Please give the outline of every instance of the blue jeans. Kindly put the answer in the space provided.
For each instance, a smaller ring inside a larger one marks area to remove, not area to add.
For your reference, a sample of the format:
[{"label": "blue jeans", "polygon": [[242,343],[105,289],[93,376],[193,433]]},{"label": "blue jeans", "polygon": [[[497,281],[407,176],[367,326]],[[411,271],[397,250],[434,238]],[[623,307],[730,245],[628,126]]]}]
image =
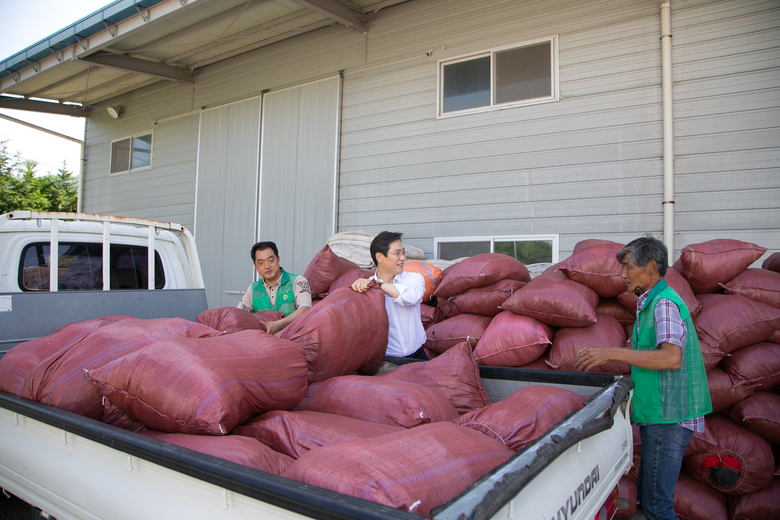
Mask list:
[{"label": "blue jeans", "polygon": [[678,520],[674,508],[675,487],[679,476],[683,458],[683,454],[694,432],[677,424],[649,424],[640,426],[641,446],[641,455],[637,488],[637,494],[642,508],[648,520]]}]

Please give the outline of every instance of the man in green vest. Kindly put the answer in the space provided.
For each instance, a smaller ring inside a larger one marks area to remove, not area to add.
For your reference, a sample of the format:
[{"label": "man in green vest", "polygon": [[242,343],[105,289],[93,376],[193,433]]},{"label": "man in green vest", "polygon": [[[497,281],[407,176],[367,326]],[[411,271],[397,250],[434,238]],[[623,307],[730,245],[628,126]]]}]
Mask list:
[{"label": "man in green vest", "polygon": [[260,276],[259,280],[249,286],[238,307],[253,313],[258,312],[275,310],[280,312],[287,317],[274,321],[264,322],[269,334],[274,334],[280,331],[311,307],[312,303],[311,293],[309,284],[304,276],[288,273],[281,268],[277,245],[273,242],[268,241],[255,244],[250,251],[254,266]]},{"label": "man in green vest", "polygon": [[586,372],[597,366],[614,361],[631,365],[631,377],[635,385],[631,420],[639,425],[642,447],[636,494],[648,520],[677,520],[674,508],[674,493],[685,450],[694,432],[704,432],[704,417],[712,408],[704,364],[696,332],[688,310],[681,298],[664,280],[668,264],[668,251],[661,241],[648,236],[632,241],[616,255],[623,267],[623,278],[627,284],[627,290],[639,295],[631,349],[585,346],[578,353],[576,363],[578,369]]}]

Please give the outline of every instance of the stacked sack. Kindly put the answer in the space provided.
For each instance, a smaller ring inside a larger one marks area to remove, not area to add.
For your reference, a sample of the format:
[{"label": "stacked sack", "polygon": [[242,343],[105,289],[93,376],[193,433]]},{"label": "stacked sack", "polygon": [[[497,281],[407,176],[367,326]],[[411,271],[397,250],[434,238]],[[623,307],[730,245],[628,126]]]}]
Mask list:
[{"label": "stacked sack", "polygon": [[[370,245],[375,236],[362,231],[347,231],[335,234],[326,240],[326,244],[335,255],[348,260],[355,264],[362,269],[370,269],[374,266],[370,252]],[[407,260],[420,260],[424,259],[424,252],[420,249],[405,243],[405,247]]]}]

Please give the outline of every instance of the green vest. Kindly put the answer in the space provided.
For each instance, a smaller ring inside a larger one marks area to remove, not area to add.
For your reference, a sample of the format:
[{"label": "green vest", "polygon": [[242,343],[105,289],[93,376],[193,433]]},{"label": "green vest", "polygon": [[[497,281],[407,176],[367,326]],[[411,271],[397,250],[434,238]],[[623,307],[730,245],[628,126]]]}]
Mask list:
[{"label": "green vest", "polygon": [[651,290],[644,307],[638,314],[634,327],[631,347],[636,350],[656,350],[655,308],[659,300],[664,298],[673,302],[678,308],[686,329],[685,344],[682,348],[681,365],[679,370],[651,370],[632,366],[631,377],[635,385],[633,403],[632,422],[642,424],[652,424],[675,423],[710,413],[712,409],[710,396],[702,354],[696,332],[687,307],[678,294],[662,279]]},{"label": "green vest", "polygon": [[271,301],[263,284],[263,278],[252,284],[253,294],[252,305],[254,312],[259,312],[271,310],[276,310],[288,316],[296,310],[293,287],[299,275],[287,273],[286,271],[282,270],[281,282],[276,294],[275,307],[271,305]]}]

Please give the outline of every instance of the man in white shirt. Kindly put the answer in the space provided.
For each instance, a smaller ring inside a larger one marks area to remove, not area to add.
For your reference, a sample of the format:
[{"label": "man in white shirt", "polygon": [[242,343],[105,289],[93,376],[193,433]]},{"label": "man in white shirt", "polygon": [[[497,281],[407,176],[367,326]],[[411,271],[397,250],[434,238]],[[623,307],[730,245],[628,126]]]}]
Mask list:
[{"label": "man in white shirt", "polygon": [[376,236],[369,247],[372,259],[377,268],[375,273],[370,279],[358,279],[351,286],[353,290],[360,293],[365,292],[372,281],[377,283],[385,293],[385,306],[389,321],[388,343],[386,357],[410,357],[427,360],[427,356],[422,348],[426,335],[421,318],[420,307],[425,289],[425,281],[420,273],[404,272],[403,268],[406,256],[401,238],[403,234],[384,231]]}]

